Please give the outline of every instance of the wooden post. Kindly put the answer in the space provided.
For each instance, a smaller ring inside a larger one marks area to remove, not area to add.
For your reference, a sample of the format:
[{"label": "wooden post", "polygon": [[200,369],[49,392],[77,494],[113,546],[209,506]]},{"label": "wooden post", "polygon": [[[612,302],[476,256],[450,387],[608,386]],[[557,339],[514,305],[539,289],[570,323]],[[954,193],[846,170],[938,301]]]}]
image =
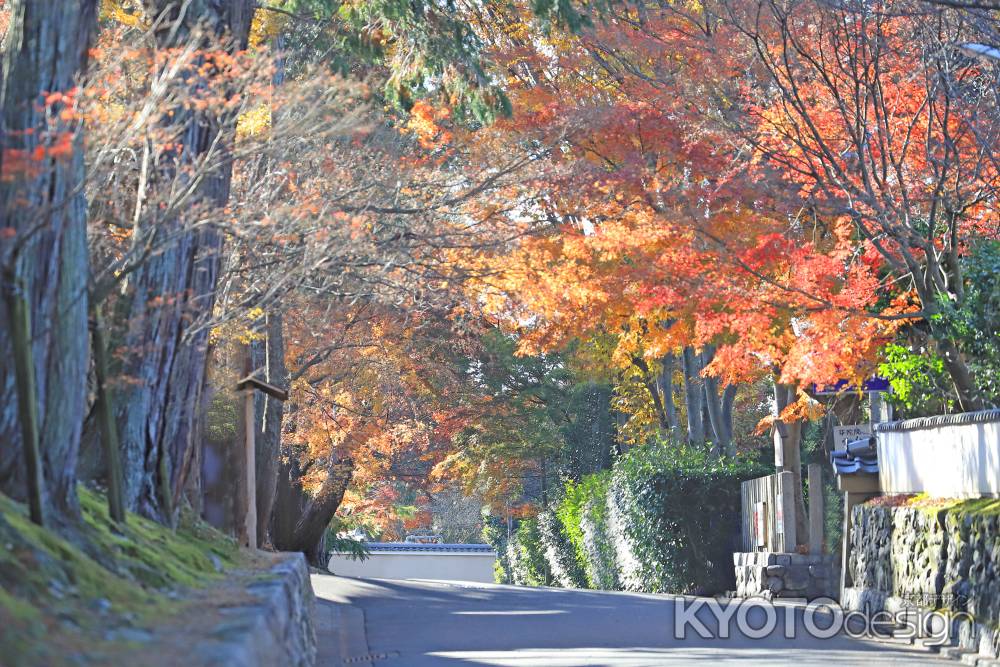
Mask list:
[{"label": "wooden post", "polygon": [[254,392],[251,388],[243,391],[244,403],[243,419],[244,443],[244,459],[245,511],[243,531],[243,538],[247,546],[252,549],[257,548],[256,475],[255,448],[255,425]]},{"label": "wooden post", "polygon": [[809,550],[810,554],[818,555],[823,553],[824,529],[824,503],[822,483],[822,467],[818,464],[809,464],[807,468],[809,495]]},{"label": "wooden post", "polygon": [[246,425],[245,436],[245,455],[247,495],[246,530],[249,549],[257,549],[257,524],[255,438],[256,424],[255,426],[254,391],[246,391],[244,397],[245,404],[244,411],[244,417]]},{"label": "wooden post", "polygon": [[95,307],[93,313],[93,336],[92,345],[94,353],[94,361],[97,395],[96,412],[100,427],[102,444],[107,466],[108,501],[110,518],[118,523],[123,523],[126,519],[123,490],[123,475],[120,457],[117,427],[113,411],[113,401],[111,392],[107,385],[108,366],[107,353],[107,341],[102,317],[99,308]]},{"label": "wooden post", "polygon": [[288,391],[256,378],[251,374],[237,383],[236,389],[244,398],[244,409],[240,423],[243,434],[244,452],[240,459],[244,468],[238,478],[240,486],[238,497],[239,510],[246,510],[241,522],[236,516],[238,539],[252,549],[257,549],[257,518],[255,440],[256,425],[255,420],[255,391],[259,390],[281,401],[287,401]]},{"label": "wooden post", "polygon": [[23,285],[10,278],[4,291],[10,320],[12,351],[14,359],[15,382],[24,459],[27,471],[27,491],[30,517],[33,522],[41,526],[45,526],[44,488],[43,466],[40,453],[34,361],[31,337],[31,319],[30,308]]}]

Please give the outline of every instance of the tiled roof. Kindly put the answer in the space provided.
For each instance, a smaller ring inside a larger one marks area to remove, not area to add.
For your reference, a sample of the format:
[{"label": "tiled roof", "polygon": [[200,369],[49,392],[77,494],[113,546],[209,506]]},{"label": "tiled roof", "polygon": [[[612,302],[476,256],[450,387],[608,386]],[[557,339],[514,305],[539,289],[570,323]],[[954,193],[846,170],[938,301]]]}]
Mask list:
[{"label": "tiled roof", "polygon": [[845,449],[831,452],[831,459],[836,475],[846,475],[862,473],[871,474],[879,474],[879,469],[875,436],[870,436],[865,438],[848,442]]},{"label": "tiled roof", "polygon": [[423,543],[385,542],[366,542],[365,546],[367,550],[373,553],[396,552],[425,552],[472,553],[494,553],[494,549],[488,544]]},{"label": "tiled roof", "polygon": [[911,419],[900,421],[877,424],[873,429],[878,432],[911,431],[915,430],[978,423],[986,423],[1000,421],[1000,409],[989,409],[980,411]]}]

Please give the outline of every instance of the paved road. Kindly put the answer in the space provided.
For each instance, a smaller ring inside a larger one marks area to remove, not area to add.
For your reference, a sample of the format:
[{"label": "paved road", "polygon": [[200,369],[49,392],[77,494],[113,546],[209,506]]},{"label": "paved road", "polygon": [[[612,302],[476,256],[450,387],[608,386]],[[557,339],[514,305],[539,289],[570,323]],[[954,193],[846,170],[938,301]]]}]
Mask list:
[{"label": "paved road", "polygon": [[[801,608],[776,607],[777,627],[771,636],[756,640],[737,633],[725,639],[718,637],[720,624],[706,605],[696,615],[713,638],[703,639],[691,630],[686,639],[674,639],[675,620],[685,617],[674,596],[534,588],[453,582],[361,579],[316,575],[312,578],[319,605],[320,666],[367,665],[374,667],[567,667],[590,666],[628,667],[733,664],[749,667],[787,664],[801,667],[843,665],[874,667],[893,665],[948,667],[948,662],[928,652],[900,644],[851,639],[842,635],[823,640],[810,637],[804,632]],[[793,614],[796,640],[784,639],[786,615]],[[768,619],[758,609],[747,617],[752,627],[762,627]]]}]

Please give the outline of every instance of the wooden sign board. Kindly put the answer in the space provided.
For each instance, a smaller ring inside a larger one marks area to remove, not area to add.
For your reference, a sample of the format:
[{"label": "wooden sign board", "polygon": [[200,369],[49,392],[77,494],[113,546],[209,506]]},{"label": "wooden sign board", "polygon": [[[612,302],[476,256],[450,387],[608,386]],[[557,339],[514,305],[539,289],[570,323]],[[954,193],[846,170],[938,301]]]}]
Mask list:
[{"label": "wooden sign board", "polygon": [[872,431],[870,425],[866,424],[856,425],[834,426],[834,449],[841,450],[846,449],[848,442],[862,439],[872,435]]}]

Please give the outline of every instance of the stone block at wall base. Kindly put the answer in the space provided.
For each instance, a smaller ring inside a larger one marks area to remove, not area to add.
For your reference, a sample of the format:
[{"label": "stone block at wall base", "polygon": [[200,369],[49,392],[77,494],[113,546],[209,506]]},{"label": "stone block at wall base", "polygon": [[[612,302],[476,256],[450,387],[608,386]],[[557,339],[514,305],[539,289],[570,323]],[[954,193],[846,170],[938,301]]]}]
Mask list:
[{"label": "stone block at wall base", "polygon": [[757,552],[734,553],[734,563],[737,583],[736,597],[744,598],[762,596],[784,598],[801,598],[814,599],[822,597],[836,598],[839,579],[839,563],[836,556],[792,553]]}]

